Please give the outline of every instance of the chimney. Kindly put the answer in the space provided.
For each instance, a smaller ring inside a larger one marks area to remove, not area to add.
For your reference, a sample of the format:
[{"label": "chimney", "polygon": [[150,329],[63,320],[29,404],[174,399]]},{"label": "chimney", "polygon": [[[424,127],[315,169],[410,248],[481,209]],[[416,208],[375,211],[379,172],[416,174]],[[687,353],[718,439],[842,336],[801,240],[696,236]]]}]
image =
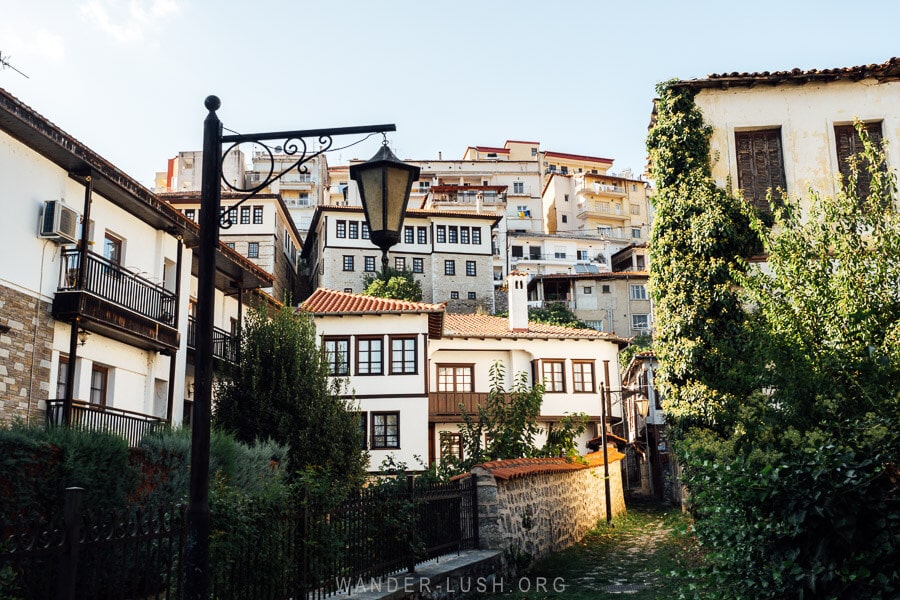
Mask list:
[{"label": "chimney", "polygon": [[527,279],[528,274],[520,271],[511,271],[507,277],[508,289],[508,302],[509,330],[512,332],[528,332],[528,326]]}]

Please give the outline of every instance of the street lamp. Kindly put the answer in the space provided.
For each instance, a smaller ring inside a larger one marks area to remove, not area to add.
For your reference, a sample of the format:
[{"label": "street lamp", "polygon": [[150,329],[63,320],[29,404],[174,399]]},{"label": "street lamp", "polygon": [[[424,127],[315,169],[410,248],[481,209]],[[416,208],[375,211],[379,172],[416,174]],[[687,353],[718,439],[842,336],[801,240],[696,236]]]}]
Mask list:
[{"label": "street lamp", "polygon": [[368,162],[351,166],[349,170],[350,178],[357,183],[370,234],[370,240],[382,250],[382,262],[383,272],[387,272],[388,256],[388,249],[398,243],[413,182],[419,178],[420,168],[399,161],[389,148],[386,139],[379,151]]},{"label": "street lamp", "polygon": [[[213,347],[216,256],[219,243],[219,227],[227,228],[234,224],[230,216],[241,205],[292,170],[306,172],[305,163],[331,149],[333,136],[381,133],[397,130],[393,124],[339,128],[225,135],[216,112],[222,104],[217,96],[208,96],[204,103],[209,112],[204,122],[200,223],[199,262],[195,351],[195,397],[193,402],[189,504],[187,514],[188,527],[184,561],[185,584],[184,599],[207,600],[209,590],[209,535],[210,531],[209,496],[209,457],[211,406],[213,375]],[[268,152],[271,162],[268,174],[261,183],[250,188],[239,188],[222,177],[222,144],[231,143],[227,152],[246,142],[260,144]],[[279,144],[285,154],[295,157],[296,161],[279,172],[275,172],[271,147],[263,142],[271,140],[285,140]],[[246,193],[242,200],[223,212],[221,206],[222,183],[233,190]]]}]

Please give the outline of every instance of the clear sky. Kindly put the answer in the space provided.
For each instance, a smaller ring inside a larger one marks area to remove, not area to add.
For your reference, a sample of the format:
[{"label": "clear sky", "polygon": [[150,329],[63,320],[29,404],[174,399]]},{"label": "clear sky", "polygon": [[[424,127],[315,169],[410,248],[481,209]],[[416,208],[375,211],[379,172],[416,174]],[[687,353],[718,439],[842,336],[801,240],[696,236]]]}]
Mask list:
[{"label": "clear sky", "polygon": [[[255,0],[0,0],[0,55],[29,78],[8,69],[0,70],[0,86],[148,187],[178,150],[201,150],[205,96],[216,93],[223,101],[219,114],[225,126],[241,133],[392,123],[398,128],[389,138],[397,156],[412,159],[460,158],[468,145],[500,146],[508,139],[541,142],[542,149],[614,158],[613,172],[629,167],[640,174],[645,161],[644,142],[656,83],[671,78],[694,78],[722,72],[846,67],[883,62],[900,53],[893,29],[900,20],[900,1],[756,0],[749,2],[666,0],[611,2],[606,1],[378,0]],[[374,139],[329,156],[332,165],[373,155],[379,142]],[[356,140],[336,137],[335,147]]]}]

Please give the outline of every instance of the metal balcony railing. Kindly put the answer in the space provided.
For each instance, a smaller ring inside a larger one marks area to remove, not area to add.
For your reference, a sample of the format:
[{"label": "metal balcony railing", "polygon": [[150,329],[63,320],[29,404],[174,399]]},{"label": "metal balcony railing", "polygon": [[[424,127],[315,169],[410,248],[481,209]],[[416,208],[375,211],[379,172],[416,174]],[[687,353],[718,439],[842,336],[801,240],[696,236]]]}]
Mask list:
[{"label": "metal balcony railing", "polygon": [[141,315],[174,328],[174,320],[176,299],[175,294],[162,286],[140,276],[101,256],[91,252],[87,252],[84,281],[78,281],[81,254],[77,248],[63,249],[58,291],[84,291]]},{"label": "metal balcony railing", "polygon": [[[237,363],[237,339],[227,331],[217,327],[213,327],[213,357],[233,363]],[[189,350],[196,350],[196,322],[194,317],[188,317],[188,327],[187,346]]]},{"label": "metal balcony railing", "polygon": [[[77,429],[101,431],[106,431],[124,437],[132,447],[138,446],[141,440],[147,433],[168,425],[164,418],[77,400],[73,400],[70,415],[70,426]],[[47,409],[47,424],[51,426],[63,424],[63,412],[64,408],[62,399],[48,400]]]}]

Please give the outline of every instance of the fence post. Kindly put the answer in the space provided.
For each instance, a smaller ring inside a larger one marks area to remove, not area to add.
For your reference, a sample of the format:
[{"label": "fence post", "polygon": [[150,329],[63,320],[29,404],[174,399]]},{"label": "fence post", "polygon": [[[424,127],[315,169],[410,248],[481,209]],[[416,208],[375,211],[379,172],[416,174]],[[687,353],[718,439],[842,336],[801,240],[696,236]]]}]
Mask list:
[{"label": "fence post", "polygon": [[[407,554],[407,563],[408,573],[415,573],[415,566],[416,562],[415,549],[417,545],[420,527],[422,526],[422,522],[421,515],[422,511],[415,501],[414,494],[415,485],[413,475],[407,475],[406,477],[409,506],[414,513],[416,522],[409,524],[406,550]],[[426,508],[423,505],[422,509]]]},{"label": "fence post", "polygon": [[471,506],[474,549],[480,550],[479,531],[478,509],[477,488],[477,476],[473,471],[471,474]]},{"label": "fence post", "polygon": [[64,529],[65,535],[56,596],[57,600],[73,600],[75,596],[75,590],[80,539],[80,530],[84,489],[77,487],[70,487],[65,489],[64,504]]}]

